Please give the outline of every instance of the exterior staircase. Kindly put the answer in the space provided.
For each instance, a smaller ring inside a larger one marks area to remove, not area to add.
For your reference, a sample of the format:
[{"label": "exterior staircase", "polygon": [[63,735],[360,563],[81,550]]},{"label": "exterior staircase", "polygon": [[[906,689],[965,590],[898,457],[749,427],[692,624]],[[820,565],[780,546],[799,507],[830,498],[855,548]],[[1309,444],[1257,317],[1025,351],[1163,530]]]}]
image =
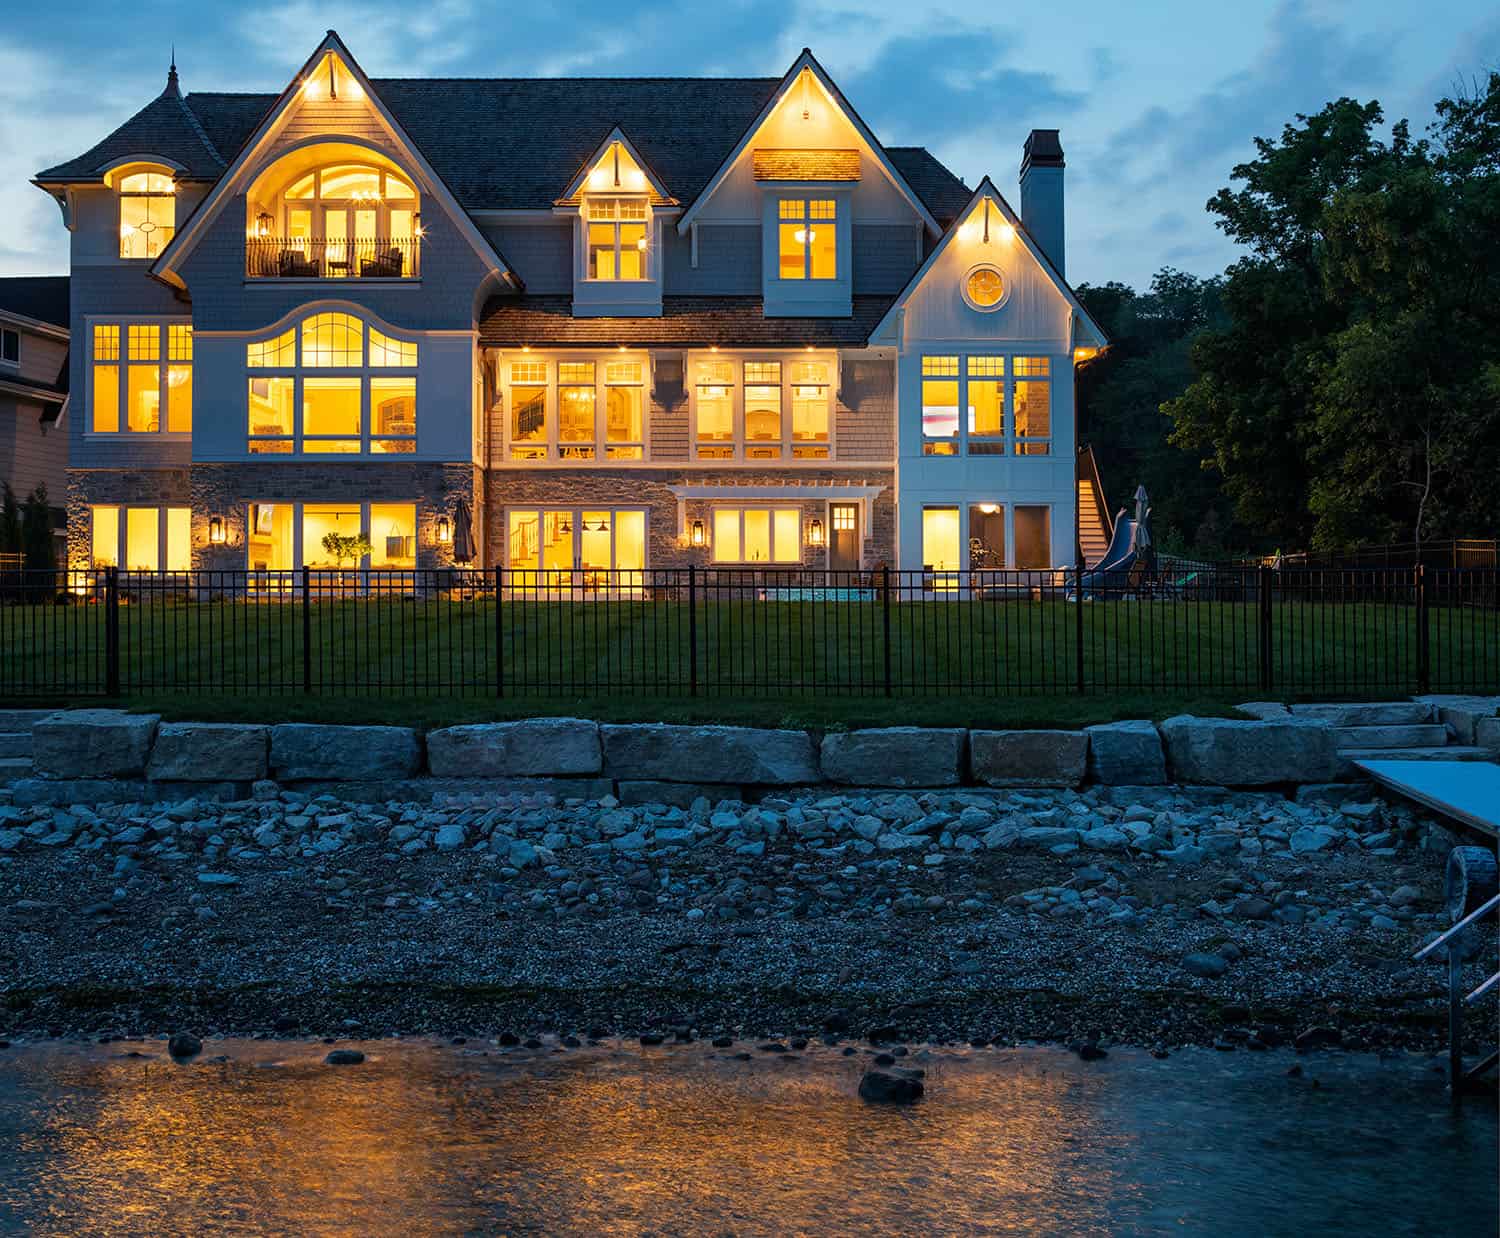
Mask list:
[{"label": "exterior staircase", "polygon": [[45,710],[0,710],[0,784],[30,777],[33,769],[32,752],[32,729],[37,722],[55,711]]},{"label": "exterior staircase", "polygon": [[1334,726],[1340,758],[1347,763],[1357,760],[1406,761],[1440,760],[1445,761],[1494,761],[1497,754],[1487,748],[1458,742],[1447,723],[1437,720],[1437,712],[1429,702],[1405,702],[1291,705],[1293,717],[1320,718]]},{"label": "exterior staircase", "polygon": [[1085,446],[1080,448],[1077,469],[1079,527],[1078,532],[1079,542],[1085,567],[1092,567],[1101,562],[1108,548],[1113,532],[1113,522],[1109,513],[1100,478],[1091,447]]}]

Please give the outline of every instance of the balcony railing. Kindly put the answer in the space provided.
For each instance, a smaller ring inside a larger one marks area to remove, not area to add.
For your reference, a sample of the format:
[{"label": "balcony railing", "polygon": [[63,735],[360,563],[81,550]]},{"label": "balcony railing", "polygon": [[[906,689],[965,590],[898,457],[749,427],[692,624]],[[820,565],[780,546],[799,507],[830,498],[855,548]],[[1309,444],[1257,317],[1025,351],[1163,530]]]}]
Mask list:
[{"label": "balcony railing", "polygon": [[247,237],[247,276],[251,278],[309,279],[410,279],[419,276],[419,238],[413,237],[346,239],[268,237]]}]

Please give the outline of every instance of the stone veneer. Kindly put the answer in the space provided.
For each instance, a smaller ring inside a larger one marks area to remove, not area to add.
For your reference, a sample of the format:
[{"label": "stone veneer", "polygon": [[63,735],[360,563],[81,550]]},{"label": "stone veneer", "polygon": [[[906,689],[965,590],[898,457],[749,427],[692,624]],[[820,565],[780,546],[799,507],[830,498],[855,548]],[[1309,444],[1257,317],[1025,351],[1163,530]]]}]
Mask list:
[{"label": "stone veneer", "polygon": [[126,505],[185,506],[191,503],[190,473],[188,468],[144,469],[85,469],[69,468],[68,473],[67,496],[67,557],[69,568],[83,571],[91,566],[91,523],[89,509],[92,505],[119,504]]}]

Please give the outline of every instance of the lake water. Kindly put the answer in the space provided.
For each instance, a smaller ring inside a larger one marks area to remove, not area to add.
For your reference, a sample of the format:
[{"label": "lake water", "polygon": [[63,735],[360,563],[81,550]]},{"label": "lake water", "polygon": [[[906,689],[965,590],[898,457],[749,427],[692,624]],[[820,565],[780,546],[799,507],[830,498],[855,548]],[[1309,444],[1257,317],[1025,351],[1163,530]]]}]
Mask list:
[{"label": "lake water", "polygon": [[911,1108],[874,1108],[855,1095],[864,1062],[819,1045],[798,1056],[753,1052],[749,1062],[701,1045],[646,1049],[628,1043],[564,1052],[392,1041],[361,1044],[369,1059],[358,1067],[327,1067],[322,1043],[211,1042],[191,1065],[172,1064],[161,1042],[99,1046],[25,1043],[0,1052],[0,1232],[51,1235],[793,1234],[1317,1235],[1495,1235],[1497,1128],[1494,1100],[1471,1100],[1455,1112],[1429,1059],[1185,1051],[1165,1061],[1122,1049],[1093,1064],[1054,1049],[933,1051],[914,1062],[927,1070],[928,1097]]}]

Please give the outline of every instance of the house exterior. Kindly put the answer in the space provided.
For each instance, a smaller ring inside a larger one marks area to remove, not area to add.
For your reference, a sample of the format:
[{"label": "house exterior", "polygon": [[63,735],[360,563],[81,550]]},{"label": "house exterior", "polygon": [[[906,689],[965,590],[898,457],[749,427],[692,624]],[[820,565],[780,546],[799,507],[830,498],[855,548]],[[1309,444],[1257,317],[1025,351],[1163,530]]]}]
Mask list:
[{"label": "house exterior", "polygon": [[68,437],[67,411],[70,373],[69,348],[69,282],[66,276],[0,277],[0,480],[21,501],[42,485],[46,490],[59,533],[63,524],[62,511],[67,491]]},{"label": "house exterior", "polygon": [[162,94],[88,152],[37,175],[72,231],[71,380],[79,413],[70,419],[69,556],[74,566],[255,569],[335,566],[325,535],[364,533],[371,545],[359,566],[395,570],[451,565],[461,515],[474,531],[471,566],[581,574],[698,564],[843,568],[1063,567],[1076,561],[1074,366],[1107,343],[1063,280],[1063,156],[1054,131],[1033,131],[1023,156],[1019,215],[987,179],[971,190],[923,148],[883,147],[809,50],[779,79],[371,80],[332,31],[278,96],[180,92],[175,65]]}]

